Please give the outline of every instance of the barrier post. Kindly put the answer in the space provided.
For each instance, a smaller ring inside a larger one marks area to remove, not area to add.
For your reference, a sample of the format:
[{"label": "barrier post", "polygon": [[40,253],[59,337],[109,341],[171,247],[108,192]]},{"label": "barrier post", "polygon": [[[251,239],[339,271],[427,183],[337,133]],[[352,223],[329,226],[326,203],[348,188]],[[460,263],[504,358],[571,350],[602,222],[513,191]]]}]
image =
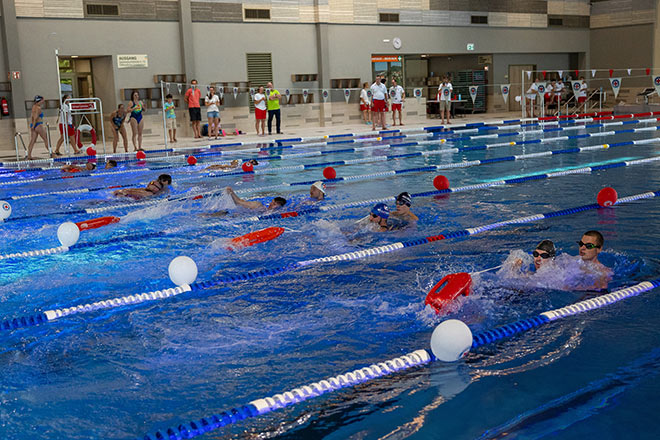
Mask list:
[{"label": "barrier post", "polygon": [[[100,116],[101,131],[103,147],[103,153],[105,156],[106,152],[104,125],[104,118],[101,99],[94,97],[88,98],[69,98],[64,102],[68,107],[68,112],[72,115],[81,115],[86,119],[86,115],[99,114]],[[64,113],[65,121],[68,120],[68,114]]]},{"label": "barrier post", "polygon": [[166,120],[166,115],[164,107],[165,102],[164,91],[164,86],[163,88],[164,83],[162,79],[160,82],[161,92],[161,109],[163,117],[164,141],[165,148],[168,148],[168,134]]},{"label": "barrier post", "polygon": [[525,119],[526,115],[526,92],[524,84],[524,80],[525,72],[523,69],[521,72],[521,98],[522,108],[521,119]]}]

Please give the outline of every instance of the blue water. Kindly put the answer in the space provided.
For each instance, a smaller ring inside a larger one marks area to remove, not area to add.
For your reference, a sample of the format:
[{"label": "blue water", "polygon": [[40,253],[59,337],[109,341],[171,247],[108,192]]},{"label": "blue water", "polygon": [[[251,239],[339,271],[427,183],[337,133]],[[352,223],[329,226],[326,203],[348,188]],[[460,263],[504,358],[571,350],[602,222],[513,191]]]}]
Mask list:
[{"label": "blue water", "polygon": [[[541,239],[552,238],[561,253],[578,254],[575,243],[587,229],[599,229],[607,240],[600,260],[615,271],[610,290],[659,277],[660,201],[652,199],[620,206],[504,228],[458,240],[446,240],[355,261],[329,263],[141,305],[73,316],[32,328],[0,333],[0,437],[11,439],[129,439],[212,414],[315,381],[429,346],[431,331],[445,317],[461,318],[476,332],[578,301],[584,293],[544,289],[515,289],[492,274],[480,277],[473,295],[458,300],[442,318],[422,306],[427,291],[448,272],[480,270],[500,264],[514,250],[530,251]],[[660,301],[656,290],[591,313],[566,319],[480,349],[455,364],[436,363],[321,397],[210,433],[203,438],[411,439],[460,438],[658,438],[660,430],[652,421],[660,406],[656,397],[660,390],[657,311]],[[2,224],[0,254],[57,247],[56,228],[64,221],[79,221],[102,215],[122,216],[120,223],[82,233],[78,246],[63,254],[0,261],[0,317],[6,318],[169,287],[167,265],[177,255],[190,255],[199,266],[199,280],[263,269],[538,213],[593,203],[599,189],[611,185],[623,196],[660,189],[660,164],[654,163],[434,197],[414,198],[413,211],[421,218],[416,228],[375,234],[354,223],[368,213],[368,206],[252,224],[230,215],[225,223],[199,215],[226,207],[224,197],[116,209],[102,214],[48,215]],[[432,190],[432,177],[444,173],[453,187],[566,168],[658,155],[660,142],[643,145],[361,181],[327,184],[330,204]],[[260,175],[208,177],[195,168],[182,167],[161,171],[68,179],[0,187],[0,198],[66,189],[144,183],[167,171],[175,179],[171,197],[232,186],[241,189],[321,178],[321,169]],[[653,137],[655,131],[435,156],[335,167],[342,176]],[[109,190],[80,194],[55,195],[12,201],[13,216],[53,213],[116,203]],[[270,162],[269,169],[301,163],[305,164],[450,147],[408,147]],[[225,250],[229,239],[270,225],[290,228],[278,239],[235,252]],[[253,194],[264,197],[276,195],[304,199],[308,186]],[[58,175],[59,171],[21,173],[20,179]],[[483,138],[458,145],[476,145],[501,141]],[[547,138],[586,132],[546,133]],[[537,139],[535,133],[506,140]]]}]

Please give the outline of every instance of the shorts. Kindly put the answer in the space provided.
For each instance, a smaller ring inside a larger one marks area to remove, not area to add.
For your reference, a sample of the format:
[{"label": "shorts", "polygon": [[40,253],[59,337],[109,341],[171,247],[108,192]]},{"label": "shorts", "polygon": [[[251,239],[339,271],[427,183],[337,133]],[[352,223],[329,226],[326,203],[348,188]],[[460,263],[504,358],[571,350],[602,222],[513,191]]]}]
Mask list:
[{"label": "shorts", "polygon": [[392,106],[392,111],[397,111],[401,112],[402,106],[402,104],[400,103],[393,103]]},{"label": "shorts", "polygon": [[545,101],[548,102],[552,100],[552,97],[550,93],[545,93],[544,96]]},{"label": "shorts", "polygon": [[[74,136],[75,132],[74,126],[72,124],[68,124],[70,125],[67,125],[67,134],[69,137]],[[59,126],[59,130],[60,134],[63,134],[63,124],[60,123]]]},{"label": "shorts", "polygon": [[372,105],[372,111],[375,112],[382,112],[386,111],[386,105],[385,100],[378,100],[374,99]]},{"label": "shorts", "polygon": [[587,98],[586,96],[581,96],[583,97],[578,97],[577,100],[578,103],[583,103],[585,102]]},{"label": "shorts", "polygon": [[360,104],[360,111],[368,111],[370,108],[370,106],[366,104]]},{"label": "shorts", "polygon": [[267,110],[266,110],[255,108],[255,116],[257,120],[265,120],[267,116]]},{"label": "shorts", "polygon": [[167,129],[176,129],[176,118],[166,118],[166,123]]},{"label": "shorts", "polygon": [[537,96],[536,94],[529,94],[525,95],[527,99],[531,101],[535,101],[535,100]]},{"label": "shorts", "polygon": [[189,108],[189,112],[190,120],[193,121],[201,121],[201,109],[198,107],[192,107],[194,108]]},{"label": "shorts", "polygon": [[208,111],[207,114],[207,118],[220,118],[220,112],[218,111]]},{"label": "shorts", "polygon": [[451,108],[451,101],[447,100],[440,100],[439,103],[439,110],[442,111],[449,111]]}]

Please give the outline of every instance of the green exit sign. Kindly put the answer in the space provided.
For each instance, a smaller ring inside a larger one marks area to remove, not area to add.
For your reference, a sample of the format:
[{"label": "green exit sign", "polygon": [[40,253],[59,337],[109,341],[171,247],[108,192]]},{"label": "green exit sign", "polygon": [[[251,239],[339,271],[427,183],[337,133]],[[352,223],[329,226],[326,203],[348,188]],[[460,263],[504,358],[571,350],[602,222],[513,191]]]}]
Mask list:
[{"label": "green exit sign", "polygon": [[474,49],[474,43],[467,43],[467,50],[470,51],[474,51],[475,47]]}]

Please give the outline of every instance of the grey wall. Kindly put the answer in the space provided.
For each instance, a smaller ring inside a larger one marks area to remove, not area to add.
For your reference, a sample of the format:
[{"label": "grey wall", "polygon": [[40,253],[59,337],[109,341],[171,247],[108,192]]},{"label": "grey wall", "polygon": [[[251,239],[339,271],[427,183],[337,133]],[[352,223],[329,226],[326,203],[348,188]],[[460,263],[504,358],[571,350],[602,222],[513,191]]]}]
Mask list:
[{"label": "grey wall", "polygon": [[564,70],[568,74],[573,67],[570,62],[570,54],[566,53],[561,54],[541,53],[527,53],[525,54],[495,54],[493,57],[493,83],[519,83],[522,78],[512,78],[506,79],[505,76],[509,74],[509,65],[520,65],[529,64],[536,65],[538,70]]},{"label": "grey wall", "polygon": [[[609,69],[646,68],[653,67],[653,56],[655,32],[653,24],[645,24],[641,25],[614,27],[590,30],[591,50],[590,58],[592,69]],[[638,78],[626,78],[627,72],[615,72],[615,76],[622,76],[622,87],[650,87],[653,85],[643,71],[634,72],[632,76],[642,76]],[[609,82],[603,81],[605,87],[609,89]],[[599,73],[599,76],[607,77],[607,73]]]}]

